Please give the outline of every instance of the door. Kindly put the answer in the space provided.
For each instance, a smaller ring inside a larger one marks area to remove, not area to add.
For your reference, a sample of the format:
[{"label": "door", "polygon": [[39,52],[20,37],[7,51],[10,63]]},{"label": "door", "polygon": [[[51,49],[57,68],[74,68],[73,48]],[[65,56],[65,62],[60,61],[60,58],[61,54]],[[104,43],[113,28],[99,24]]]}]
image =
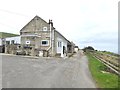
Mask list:
[{"label": "door", "polygon": [[62,43],[63,42],[59,41],[57,43],[57,53],[61,53],[62,47]]},{"label": "door", "polygon": [[65,54],[66,50],[64,45],[63,48],[63,54]]}]

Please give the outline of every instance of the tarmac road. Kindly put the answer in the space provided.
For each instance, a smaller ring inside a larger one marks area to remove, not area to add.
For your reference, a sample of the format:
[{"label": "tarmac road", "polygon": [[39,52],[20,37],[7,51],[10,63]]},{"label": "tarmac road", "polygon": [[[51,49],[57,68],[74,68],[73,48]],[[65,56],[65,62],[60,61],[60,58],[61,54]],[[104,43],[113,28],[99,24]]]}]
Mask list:
[{"label": "tarmac road", "polygon": [[0,90],[2,89],[2,56],[0,54]]},{"label": "tarmac road", "polygon": [[5,88],[94,88],[96,87],[94,82],[91,76],[88,66],[88,61],[81,51],[78,52],[78,53],[73,56],[74,57],[64,59],[62,58],[36,58],[28,57],[16,56],[6,55],[2,55],[2,87]]}]

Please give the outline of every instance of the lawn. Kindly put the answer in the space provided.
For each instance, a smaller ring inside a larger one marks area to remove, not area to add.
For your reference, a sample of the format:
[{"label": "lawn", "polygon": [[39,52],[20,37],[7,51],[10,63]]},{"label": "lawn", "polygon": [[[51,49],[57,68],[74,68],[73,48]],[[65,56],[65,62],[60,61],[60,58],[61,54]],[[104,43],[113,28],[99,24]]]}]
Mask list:
[{"label": "lawn", "polygon": [[108,73],[108,72],[103,73],[102,71],[105,71],[107,67],[95,58],[90,54],[86,54],[89,60],[89,67],[92,75],[95,81],[97,86],[99,87],[97,88],[118,88],[118,76],[112,73]]},{"label": "lawn", "polygon": [[4,32],[0,32],[0,38],[4,38],[9,37],[20,36],[17,34],[8,33]]}]

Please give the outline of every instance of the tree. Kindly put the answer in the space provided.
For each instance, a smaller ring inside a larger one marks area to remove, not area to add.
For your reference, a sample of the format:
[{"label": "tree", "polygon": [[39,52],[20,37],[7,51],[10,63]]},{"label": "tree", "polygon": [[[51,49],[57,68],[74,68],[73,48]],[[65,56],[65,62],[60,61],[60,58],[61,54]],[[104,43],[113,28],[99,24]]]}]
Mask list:
[{"label": "tree", "polygon": [[85,47],[83,50],[85,53],[86,51],[87,50],[93,50],[95,49],[91,46],[87,46],[89,47]]}]

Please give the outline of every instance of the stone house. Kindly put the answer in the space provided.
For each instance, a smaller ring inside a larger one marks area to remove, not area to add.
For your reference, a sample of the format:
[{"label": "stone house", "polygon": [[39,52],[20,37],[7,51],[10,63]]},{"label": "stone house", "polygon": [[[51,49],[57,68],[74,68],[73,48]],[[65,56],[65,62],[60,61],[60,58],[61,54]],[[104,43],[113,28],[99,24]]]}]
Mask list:
[{"label": "stone house", "polygon": [[53,27],[53,23],[52,20],[49,20],[49,22],[47,22],[38,16],[35,16],[32,20],[23,27],[20,31],[21,40],[21,44],[22,50],[25,50],[27,54],[35,56],[59,56],[63,57],[68,55],[69,51],[71,54],[73,51],[72,47],[73,49],[72,45],[74,45],[68,40],[60,33]]}]

